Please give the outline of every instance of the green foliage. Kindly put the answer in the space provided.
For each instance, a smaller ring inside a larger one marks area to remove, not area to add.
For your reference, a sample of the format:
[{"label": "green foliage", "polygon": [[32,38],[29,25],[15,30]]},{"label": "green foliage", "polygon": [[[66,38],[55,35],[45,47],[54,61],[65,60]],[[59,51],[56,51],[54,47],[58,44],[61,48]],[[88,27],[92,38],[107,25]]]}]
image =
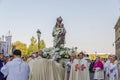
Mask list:
[{"label": "green foliage", "polygon": [[28,55],[30,55],[34,52],[38,51],[37,41],[32,35],[30,46],[29,44],[28,51]]},{"label": "green foliage", "polygon": [[27,45],[26,44],[19,41],[17,41],[12,44],[13,45],[17,47],[15,48],[21,50],[22,54],[22,56],[24,56],[28,55],[27,52]]},{"label": "green foliage", "polygon": [[46,46],[46,45],[43,39],[42,41],[41,39],[40,44],[40,50],[47,47]]},{"label": "green foliage", "polygon": [[[30,56],[33,52],[37,52],[38,50],[38,45],[37,41],[33,35],[32,38],[30,40],[31,42],[29,46],[28,45],[28,49],[27,50],[27,45],[26,44],[19,41],[14,42],[11,46],[12,47],[13,45],[16,46],[16,49],[20,49],[22,52],[22,56]],[[40,49],[42,49],[46,47],[46,45],[43,39],[42,41],[41,39],[40,44]],[[11,54],[12,52],[12,48],[11,49]]]}]

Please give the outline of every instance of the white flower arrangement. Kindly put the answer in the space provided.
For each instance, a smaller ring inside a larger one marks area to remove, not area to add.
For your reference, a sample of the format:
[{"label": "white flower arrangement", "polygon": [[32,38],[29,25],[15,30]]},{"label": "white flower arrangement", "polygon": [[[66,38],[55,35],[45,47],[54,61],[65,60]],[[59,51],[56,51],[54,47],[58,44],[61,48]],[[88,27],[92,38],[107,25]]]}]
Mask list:
[{"label": "white flower arrangement", "polygon": [[54,31],[55,36],[56,35],[59,35],[63,30],[63,28],[56,28]]},{"label": "white flower arrangement", "polygon": [[43,51],[43,58],[47,58],[48,59],[53,58],[54,60],[61,59],[69,59],[69,55],[74,52],[75,52],[74,49],[66,48],[56,48],[52,47],[50,48],[45,48],[41,51]]},{"label": "white flower arrangement", "polygon": [[43,58],[48,58],[49,60],[54,53],[54,48],[44,48],[43,50],[42,48],[43,54]]}]

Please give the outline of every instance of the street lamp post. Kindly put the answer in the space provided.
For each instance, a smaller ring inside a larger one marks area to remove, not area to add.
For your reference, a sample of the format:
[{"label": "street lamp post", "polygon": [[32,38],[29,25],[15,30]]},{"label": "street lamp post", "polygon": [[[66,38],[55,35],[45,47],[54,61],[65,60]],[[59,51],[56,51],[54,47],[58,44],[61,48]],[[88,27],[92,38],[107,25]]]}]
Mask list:
[{"label": "street lamp post", "polygon": [[38,51],[40,48],[40,41],[41,33],[39,29],[37,31],[38,43]]},{"label": "street lamp post", "polygon": [[97,58],[97,52],[95,50],[95,55]]}]

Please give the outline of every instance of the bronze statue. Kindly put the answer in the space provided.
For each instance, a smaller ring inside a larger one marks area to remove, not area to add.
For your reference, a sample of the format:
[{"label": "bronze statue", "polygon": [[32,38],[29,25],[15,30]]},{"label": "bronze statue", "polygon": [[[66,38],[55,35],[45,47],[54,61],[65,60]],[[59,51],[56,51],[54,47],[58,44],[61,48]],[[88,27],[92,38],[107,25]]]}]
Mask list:
[{"label": "bronze statue", "polygon": [[62,23],[63,19],[62,20],[61,16],[57,18],[57,21],[53,30],[52,35],[54,37],[53,46],[56,48],[60,48],[64,47],[65,41],[65,37],[66,31],[64,27],[64,24]]}]

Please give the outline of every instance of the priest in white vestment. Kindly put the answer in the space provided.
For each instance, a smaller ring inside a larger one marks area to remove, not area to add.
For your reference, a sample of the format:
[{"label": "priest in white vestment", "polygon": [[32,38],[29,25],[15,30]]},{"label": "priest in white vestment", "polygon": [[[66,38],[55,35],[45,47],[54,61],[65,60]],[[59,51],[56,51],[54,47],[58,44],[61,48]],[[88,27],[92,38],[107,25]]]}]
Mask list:
[{"label": "priest in white vestment", "polygon": [[110,55],[109,54],[108,59],[105,63],[104,66],[105,76],[105,80],[108,80],[109,78],[108,74],[109,76],[109,70],[110,62],[112,55]]},{"label": "priest in white vestment", "polygon": [[32,69],[34,61],[34,59],[30,58],[28,58],[27,62],[29,65],[30,69],[29,80],[31,80],[32,76],[31,73],[32,75]]},{"label": "priest in white vestment", "polygon": [[110,63],[110,68],[109,72],[110,80],[118,80],[118,76],[117,78],[118,74],[117,65],[113,63]]},{"label": "priest in white vestment", "polygon": [[37,58],[33,64],[32,73],[32,79],[30,80],[64,80],[64,70],[61,64],[57,63],[58,62],[51,60],[53,59],[48,59],[40,58],[42,59],[39,58],[38,60]]},{"label": "priest in white vestment", "polygon": [[34,65],[32,64],[36,61],[37,57],[35,53],[33,53],[31,57],[28,58],[27,62],[29,65],[30,69],[29,80],[32,80],[32,74],[33,70],[32,70]]},{"label": "priest in white vestment", "polygon": [[90,80],[89,71],[89,66],[87,60],[84,59],[84,54],[82,51],[79,55],[79,58],[74,60],[74,61],[71,67],[70,78],[69,80]]},{"label": "priest in white vestment", "polygon": [[118,80],[118,67],[116,63],[115,62],[116,58],[115,60],[115,56],[112,56],[110,63],[109,70],[109,74],[110,80]]},{"label": "priest in white vestment", "polygon": [[75,58],[76,58],[76,54],[75,53],[71,53],[70,56],[70,60],[66,63],[65,70],[65,79],[63,80],[69,80],[70,75],[71,65],[72,65]]}]

